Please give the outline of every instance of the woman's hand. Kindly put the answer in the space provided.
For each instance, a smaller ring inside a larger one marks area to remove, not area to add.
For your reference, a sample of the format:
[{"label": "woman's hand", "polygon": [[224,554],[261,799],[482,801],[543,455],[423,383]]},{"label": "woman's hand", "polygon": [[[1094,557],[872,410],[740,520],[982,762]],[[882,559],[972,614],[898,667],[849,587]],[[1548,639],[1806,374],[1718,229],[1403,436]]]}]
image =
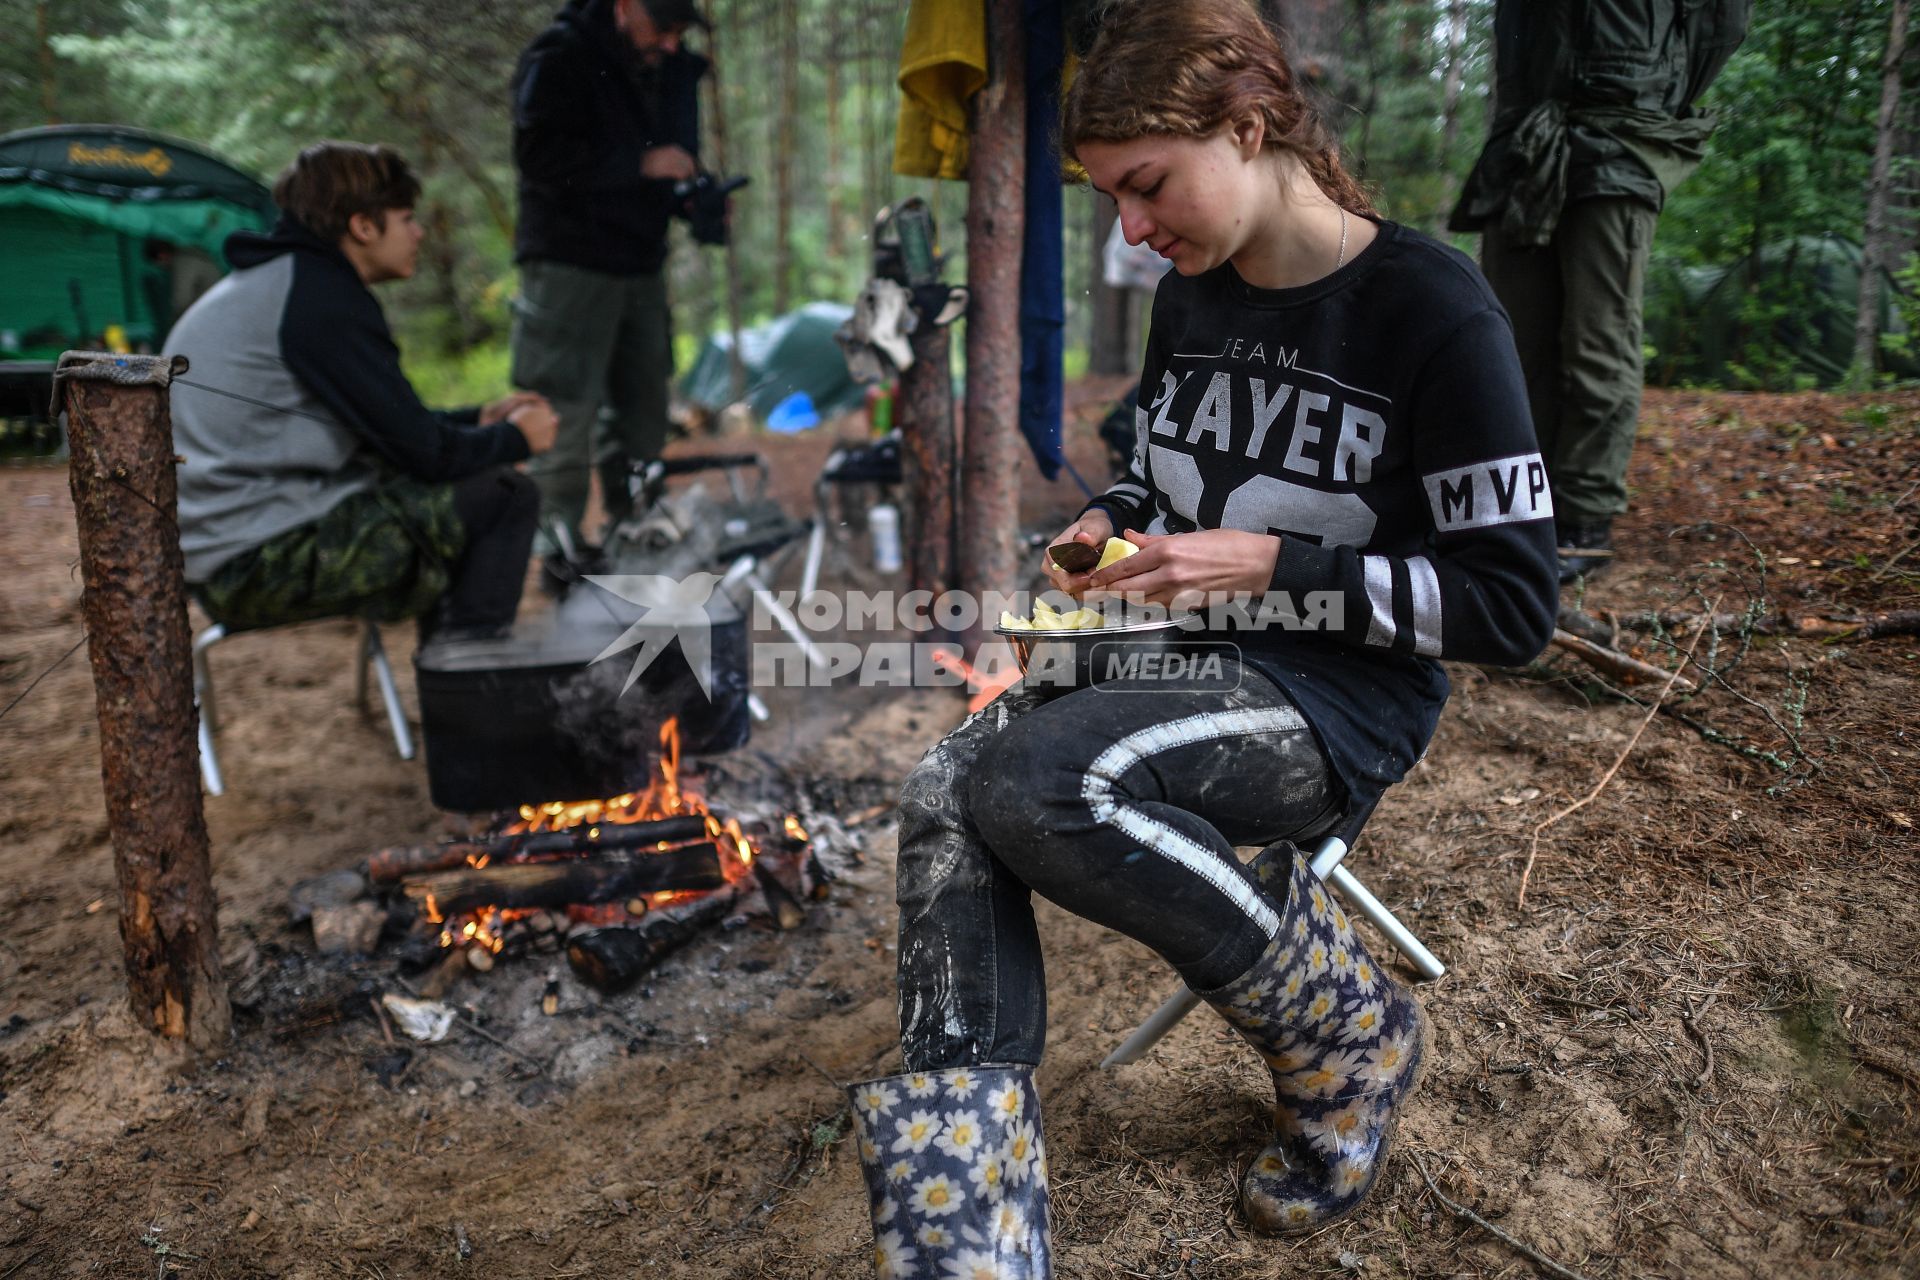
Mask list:
[{"label": "woman's hand", "polygon": [[1142,548],[1135,554],[1080,579],[1086,588],[1134,597],[1176,609],[1203,608],[1210,597],[1240,594],[1260,595],[1269,589],[1280,546],[1280,537],[1230,529],[1214,529],[1167,535],[1149,535],[1128,531],[1125,538]]},{"label": "woman's hand", "polygon": [[[1111,519],[1103,509],[1095,508],[1088,511],[1053,540],[1049,546],[1067,542],[1079,542],[1098,549],[1103,548],[1106,542],[1114,533]],[[1089,589],[1090,575],[1070,573],[1054,565],[1051,556],[1043,552],[1045,573],[1055,588],[1077,599]]]}]

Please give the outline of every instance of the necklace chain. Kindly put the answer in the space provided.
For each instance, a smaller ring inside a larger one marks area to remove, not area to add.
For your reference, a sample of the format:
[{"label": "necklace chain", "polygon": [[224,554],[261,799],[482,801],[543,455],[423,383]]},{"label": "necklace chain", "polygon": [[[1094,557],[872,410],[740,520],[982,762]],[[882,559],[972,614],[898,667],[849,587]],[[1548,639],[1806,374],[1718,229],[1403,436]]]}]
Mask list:
[{"label": "necklace chain", "polygon": [[1339,270],[1344,264],[1347,247],[1348,235],[1348,215],[1344,206],[1340,207],[1341,227],[1337,259],[1335,269]]}]

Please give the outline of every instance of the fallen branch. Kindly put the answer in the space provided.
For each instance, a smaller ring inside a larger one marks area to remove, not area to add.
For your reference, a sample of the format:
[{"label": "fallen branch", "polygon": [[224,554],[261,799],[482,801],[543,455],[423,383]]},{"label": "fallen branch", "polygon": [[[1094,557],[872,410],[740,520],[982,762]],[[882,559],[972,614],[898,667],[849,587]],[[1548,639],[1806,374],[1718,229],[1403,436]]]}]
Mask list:
[{"label": "fallen branch", "polygon": [[[1920,610],[1905,610],[1867,615],[1849,615],[1838,617],[1796,616],[1780,612],[1754,617],[1745,613],[1720,613],[1702,614],[1677,611],[1651,611],[1621,615],[1616,620],[1620,626],[1641,631],[1663,630],[1681,634],[1708,629],[1721,633],[1746,633],[1818,639],[1846,639],[1863,640],[1889,636],[1920,634]],[[1576,610],[1562,609],[1559,626],[1589,639],[1609,633],[1608,623]]]},{"label": "fallen branch", "polygon": [[1702,636],[1707,633],[1703,630],[1694,639],[1679,667],[1669,674],[1666,683],[1655,698],[1653,704],[1616,759],[1586,796],[1559,810],[1533,828],[1528,855],[1517,895],[1516,906],[1523,908],[1529,879],[1537,858],[1539,842],[1545,830],[1590,803],[1599,796],[1622,766],[1680,677],[1680,673],[1691,661]]},{"label": "fallen branch", "polygon": [[1697,685],[1690,680],[1560,628],[1555,628],[1551,644],[1578,657],[1595,667],[1629,684],[1667,680],[1675,691],[1687,693],[1696,691]]},{"label": "fallen branch", "polygon": [[1455,1216],[1481,1229],[1515,1250],[1550,1274],[1565,1280],[1587,1280],[1582,1274],[1564,1266],[1503,1231],[1475,1212],[1449,1199],[1440,1189],[1418,1156],[1409,1151],[1407,1155],[1421,1175],[1429,1190],[1442,1206]]}]

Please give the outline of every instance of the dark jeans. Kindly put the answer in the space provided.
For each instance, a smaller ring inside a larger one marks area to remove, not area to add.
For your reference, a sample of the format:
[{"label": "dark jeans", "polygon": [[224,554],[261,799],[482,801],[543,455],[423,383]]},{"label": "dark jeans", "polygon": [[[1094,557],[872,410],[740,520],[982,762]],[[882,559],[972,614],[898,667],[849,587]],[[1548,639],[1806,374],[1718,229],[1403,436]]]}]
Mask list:
[{"label": "dark jeans", "polygon": [[534,480],[511,467],[496,467],[465,478],[453,484],[453,509],[466,534],[465,548],[452,566],[451,582],[437,612],[439,625],[451,627],[487,627],[510,624],[516,617],[524,587],[539,508],[539,490]]},{"label": "dark jeans", "polygon": [[992,1063],[1039,1063],[1045,1037],[1045,985],[1031,893],[1150,946],[1198,990],[1222,986],[1245,973],[1280,927],[1280,908],[1242,867],[1233,848],[1323,832],[1335,824],[1345,795],[1310,728],[1285,694],[1253,668],[1242,668],[1238,689],[1177,693],[1147,682],[1112,684],[1050,697],[1018,685],[949,734],[908,777],[901,798],[898,870],[900,1019],[906,1068],[919,1071]]}]

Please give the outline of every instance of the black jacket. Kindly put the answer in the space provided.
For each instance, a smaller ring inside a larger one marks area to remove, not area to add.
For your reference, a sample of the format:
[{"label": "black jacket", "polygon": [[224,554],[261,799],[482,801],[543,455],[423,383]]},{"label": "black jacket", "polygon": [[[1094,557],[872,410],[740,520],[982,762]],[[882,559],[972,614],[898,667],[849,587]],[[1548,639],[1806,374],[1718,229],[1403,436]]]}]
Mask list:
[{"label": "black jacket", "polygon": [[[1529,231],[1542,243],[1561,202],[1594,197],[1630,197],[1660,209],[1670,188],[1697,162],[1713,120],[1694,105],[1742,41],[1749,23],[1753,0],[1500,0],[1495,15],[1495,113],[1486,147],[1467,183],[1451,224],[1454,230],[1478,230],[1516,199],[1524,206],[1505,214],[1509,231]],[[1541,182],[1538,171],[1548,158],[1560,167],[1555,181]]]},{"label": "black jacket", "polygon": [[513,76],[514,150],[520,205],[515,258],[556,261],[620,276],[659,271],[666,257],[668,227],[676,205],[670,181],[642,177],[642,155],[651,148],[676,144],[697,158],[699,141],[697,85],[709,65],[705,57],[683,50],[646,67],[613,23],[613,0],[572,0],[522,54]]}]

